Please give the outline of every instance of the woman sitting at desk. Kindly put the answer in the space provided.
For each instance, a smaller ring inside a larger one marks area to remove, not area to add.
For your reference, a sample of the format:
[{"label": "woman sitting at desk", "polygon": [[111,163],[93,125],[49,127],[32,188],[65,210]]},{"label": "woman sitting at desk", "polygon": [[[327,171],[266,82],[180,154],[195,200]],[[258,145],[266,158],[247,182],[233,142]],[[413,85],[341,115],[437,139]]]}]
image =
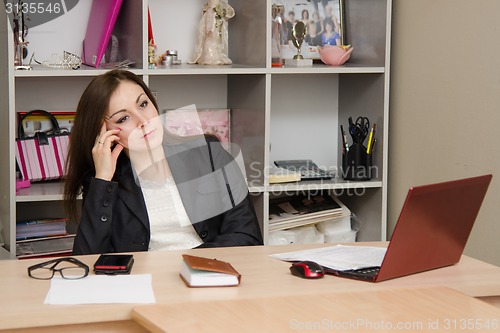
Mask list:
[{"label": "woman sitting at desk", "polygon": [[[80,222],[74,243],[73,255],[83,254],[211,247],[257,245],[262,244],[262,237],[256,216],[243,175],[235,161],[215,137],[203,135],[189,138],[179,137],[165,130],[158,114],[156,101],[145,83],[133,73],[123,70],[113,70],[95,78],[85,90],[78,105],[70,143],[64,192],[65,206],[71,219]],[[83,197],[81,217],[78,220],[77,197],[81,192]]]}]

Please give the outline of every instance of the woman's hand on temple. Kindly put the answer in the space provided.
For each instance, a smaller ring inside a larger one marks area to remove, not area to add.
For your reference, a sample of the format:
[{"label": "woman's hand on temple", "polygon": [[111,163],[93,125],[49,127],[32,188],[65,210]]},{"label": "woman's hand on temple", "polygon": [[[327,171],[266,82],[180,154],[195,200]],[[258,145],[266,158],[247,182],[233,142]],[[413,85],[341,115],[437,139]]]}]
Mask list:
[{"label": "woman's hand on temple", "polygon": [[115,173],[118,156],[122,151],[124,147],[118,143],[119,138],[117,135],[120,131],[119,129],[107,130],[104,123],[93,147],[92,152],[96,173],[95,177],[105,180],[110,181]]}]

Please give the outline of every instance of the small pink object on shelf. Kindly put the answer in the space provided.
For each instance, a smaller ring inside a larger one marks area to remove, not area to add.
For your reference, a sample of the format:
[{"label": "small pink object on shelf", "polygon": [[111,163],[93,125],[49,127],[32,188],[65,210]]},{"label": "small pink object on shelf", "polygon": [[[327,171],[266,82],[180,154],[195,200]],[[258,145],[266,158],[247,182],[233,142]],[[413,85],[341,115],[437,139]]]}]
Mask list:
[{"label": "small pink object on shelf", "polygon": [[352,52],[353,48],[349,46],[342,46],[344,47],[337,46],[328,45],[321,47],[319,52],[320,58],[322,62],[328,65],[334,66],[338,66],[342,65],[349,59]]},{"label": "small pink object on shelf", "polygon": [[16,194],[18,193],[20,189],[27,188],[29,188],[31,184],[29,180],[25,180],[17,179],[16,182]]}]

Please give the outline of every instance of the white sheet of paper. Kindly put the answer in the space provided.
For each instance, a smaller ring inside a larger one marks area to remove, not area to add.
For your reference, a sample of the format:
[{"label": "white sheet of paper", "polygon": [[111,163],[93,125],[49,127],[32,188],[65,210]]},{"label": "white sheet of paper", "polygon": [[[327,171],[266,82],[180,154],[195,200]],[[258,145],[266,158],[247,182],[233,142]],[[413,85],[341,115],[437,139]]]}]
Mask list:
[{"label": "white sheet of paper", "polygon": [[313,261],[324,267],[341,271],[346,270],[370,267],[381,266],[384,257],[386,252],[386,248],[380,247],[354,246],[337,245],[335,246],[298,251],[276,254],[270,256],[277,259],[285,261]]},{"label": "white sheet of paper", "polygon": [[44,303],[47,304],[95,304],[118,303],[140,303],[145,304],[156,303],[155,297],[152,287],[152,278],[151,274],[138,274],[136,275],[116,275],[112,276],[104,275],[90,275],[82,279],[70,280],[55,276],[52,278],[50,287]]}]

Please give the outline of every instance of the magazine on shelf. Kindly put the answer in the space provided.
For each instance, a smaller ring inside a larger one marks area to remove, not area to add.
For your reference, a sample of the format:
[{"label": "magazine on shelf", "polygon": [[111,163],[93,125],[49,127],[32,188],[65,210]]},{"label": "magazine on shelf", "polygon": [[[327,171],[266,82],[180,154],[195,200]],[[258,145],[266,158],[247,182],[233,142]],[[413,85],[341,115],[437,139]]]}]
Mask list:
[{"label": "magazine on shelf", "polygon": [[271,231],[287,229],[300,226],[322,222],[351,215],[350,211],[337,197],[326,194],[310,195],[302,195],[298,195],[272,199],[270,200],[269,217],[269,230]]},{"label": "magazine on shelf", "polygon": [[33,239],[28,240],[16,241],[16,257],[20,259],[25,258],[37,257],[53,255],[60,255],[71,254],[72,252],[75,234],[70,234],[72,235],[57,236]]},{"label": "magazine on shelf", "polygon": [[39,238],[52,236],[56,236],[67,235],[66,226],[68,219],[66,218],[44,218],[46,219],[41,219],[18,222],[16,224],[16,240],[22,240]]},{"label": "magazine on shelf", "polygon": [[322,216],[317,216],[311,217],[307,216],[293,220],[289,220],[272,223],[271,221],[269,224],[269,230],[270,232],[274,231],[285,230],[297,227],[315,224],[322,222],[332,221],[336,219],[339,219],[350,216],[350,212],[343,212],[336,214],[326,214]]}]

